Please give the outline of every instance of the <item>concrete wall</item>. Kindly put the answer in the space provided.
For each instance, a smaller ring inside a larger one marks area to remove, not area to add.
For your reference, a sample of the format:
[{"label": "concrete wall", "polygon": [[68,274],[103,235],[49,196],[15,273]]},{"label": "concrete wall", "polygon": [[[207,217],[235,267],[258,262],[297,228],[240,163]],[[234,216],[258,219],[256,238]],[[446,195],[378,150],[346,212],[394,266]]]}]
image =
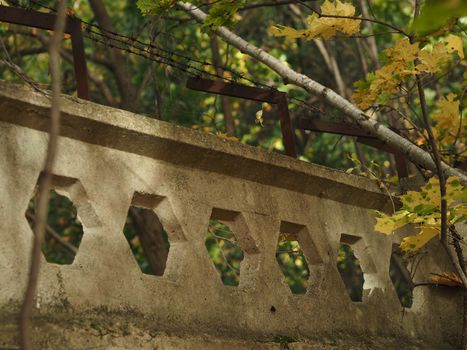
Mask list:
[{"label": "concrete wall", "polygon": [[[73,265],[56,265],[43,262],[35,314],[35,340],[38,349],[136,349],[327,349],[454,348],[460,334],[461,298],[456,289],[416,287],[412,309],[401,308],[388,272],[393,238],[373,232],[374,219],[368,209],[388,209],[388,199],[374,182],[321,166],[310,164],[163,122],[64,96],[62,130],[55,169],[54,187],[69,195],[75,205],[84,228],[84,235]],[[38,178],[46,151],[49,99],[24,87],[0,82],[0,348],[18,343],[15,323],[26,282],[32,234],[24,215]],[[142,274],[121,231],[131,204],[153,208],[168,232],[171,246],[165,274],[161,277]],[[213,216],[223,216],[236,235],[245,253],[238,287],[224,286],[207,253],[204,243],[209,220]],[[285,283],[275,258],[275,251],[281,225],[297,228],[310,268],[310,286],[306,295],[293,295]],[[336,258],[342,234],[355,236],[354,251],[362,264],[365,280],[363,302],[351,302],[336,267]],[[428,278],[428,273],[450,270],[449,263],[435,242],[417,270],[420,280]]]}]

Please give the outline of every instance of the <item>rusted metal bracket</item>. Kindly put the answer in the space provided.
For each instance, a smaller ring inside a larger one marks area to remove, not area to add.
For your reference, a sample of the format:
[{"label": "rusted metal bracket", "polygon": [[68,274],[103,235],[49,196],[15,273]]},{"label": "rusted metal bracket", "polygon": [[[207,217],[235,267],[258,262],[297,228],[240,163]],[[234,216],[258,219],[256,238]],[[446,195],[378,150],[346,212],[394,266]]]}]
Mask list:
[{"label": "rusted metal bracket", "polygon": [[[75,77],[77,85],[77,94],[79,98],[90,100],[89,94],[87,68],[85,56],[83,39],[80,20],[69,15],[66,22],[65,33],[70,34],[71,38]],[[4,22],[53,31],[54,25],[56,18],[55,14],[46,13],[25,9],[0,5],[0,21]]]},{"label": "rusted metal bracket", "polygon": [[314,119],[304,118],[300,118],[298,122],[299,128],[316,132],[323,132],[356,137],[356,141],[395,155],[394,156],[397,170],[399,178],[404,178],[408,177],[408,172],[406,159],[403,153],[396,149],[386,144],[369,133],[362,129],[350,125],[342,124],[336,124]]},{"label": "rusted metal bracket", "polygon": [[245,99],[261,102],[265,102],[277,105],[279,116],[285,152],[289,156],[296,158],[297,154],[295,142],[295,136],[288,109],[288,103],[287,94],[279,91],[253,87],[235,83],[229,83],[218,80],[210,80],[198,77],[194,78],[189,78],[186,85],[189,89]]}]

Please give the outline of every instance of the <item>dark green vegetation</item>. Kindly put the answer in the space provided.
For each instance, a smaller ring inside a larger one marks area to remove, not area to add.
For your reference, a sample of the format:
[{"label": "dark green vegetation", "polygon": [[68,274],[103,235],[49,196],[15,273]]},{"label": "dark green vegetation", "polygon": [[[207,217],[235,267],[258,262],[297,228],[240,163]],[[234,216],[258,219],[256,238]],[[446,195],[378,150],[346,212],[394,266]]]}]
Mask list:
[{"label": "dark green vegetation", "polygon": [[[55,190],[50,190],[50,197],[49,204],[50,208],[47,222],[48,226],[46,229],[46,238],[42,248],[44,256],[48,262],[59,264],[72,264],[82,239],[83,235],[83,228],[77,217],[77,212],[72,202],[66,197],[57,193]],[[35,218],[35,212],[37,193],[34,194],[29,203],[26,215],[29,224],[33,229]]]},{"label": "dark green vegetation", "polygon": [[219,273],[223,284],[233,286],[239,286],[240,277],[240,264],[244,258],[244,254],[238,243],[234,234],[228,226],[216,220],[210,220],[209,224],[207,237],[205,243],[209,255],[214,264],[216,269]]}]

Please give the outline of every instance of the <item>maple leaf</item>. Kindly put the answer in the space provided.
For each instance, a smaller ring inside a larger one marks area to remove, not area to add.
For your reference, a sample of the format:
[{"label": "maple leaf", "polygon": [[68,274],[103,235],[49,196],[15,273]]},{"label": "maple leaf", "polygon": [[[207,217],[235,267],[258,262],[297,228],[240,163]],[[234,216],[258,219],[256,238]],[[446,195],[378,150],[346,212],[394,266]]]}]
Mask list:
[{"label": "maple leaf", "polygon": [[369,109],[376,99],[378,97],[370,92],[369,90],[371,83],[376,77],[374,73],[368,73],[365,81],[358,81],[354,83],[356,89],[352,96],[353,101],[358,105],[361,110],[365,110]]},{"label": "maple leaf", "polygon": [[438,140],[444,143],[449,144],[454,143],[459,133],[459,138],[467,135],[465,128],[461,128],[460,111],[459,113],[460,101],[455,101],[456,95],[451,92],[447,97],[443,97],[435,103],[438,110],[433,116],[433,119],[436,123],[435,131]]},{"label": "maple leaf", "polygon": [[462,38],[456,35],[450,34],[444,40],[447,44],[447,49],[448,53],[450,53],[457,52],[457,53],[461,59],[464,59],[464,54],[463,47]]},{"label": "maple leaf", "polygon": [[[339,1],[331,2],[330,0],[326,0],[321,7],[321,16],[315,13],[307,18],[307,29],[303,30],[297,30],[290,27],[279,25],[274,25],[269,28],[269,33],[275,36],[282,36],[290,39],[305,38],[308,40],[312,40],[316,38],[320,38],[327,39],[334,36],[339,32],[349,36],[359,31],[361,20],[352,18],[340,18],[343,17],[355,17],[355,8],[352,4]],[[340,16],[338,17],[331,17],[333,16]]]},{"label": "maple leaf", "polygon": [[141,12],[145,15],[161,15],[163,14],[173,7],[174,7],[177,1],[175,0],[160,0],[156,2],[157,1],[149,0],[138,0],[137,5]]},{"label": "maple leaf", "polygon": [[379,104],[384,103],[390,96],[398,91],[399,85],[402,79],[413,74],[413,70],[408,68],[413,62],[419,52],[419,48],[417,43],[413,44],[404,39],[397,42],[394,47],[386,49],[385,53],[388,60],[387,64],[366,77],[368,84],[358,81],[354,85],[358,88],[352,97],[355,102],[362,110],[366,110],[376,102]]},{"label": "maple leaf", "polygon": [[376,100],[376,96],[368,91],[368,89],[361,89],[363,90],[358,90],[352,94],[352,99],[359,108],[363,111],[364,111],[368,110],[375,101]]},{"label": "maple leaf", "polygon": [[279,37],[281,36],[285,37],[289,39],[295,39],[303,37],[307,37],[307,30],[297,30],[293,28],[285,26],[279,25],[272,25],[268,30],[271,35]]},{"label": "maple leaf", "polygon": [[379,232],[388,235],[394,233],[398,229],[404,226],[410,222],[410,212],[403,210],[405,211],[398,212],[391,216],[387,216],[381,213],[382,217],[376,218],[377,222],[374,229]]},{"label": "maple leaf", "polygon": [[420,63],[416,65],[416,70],[420,73],[424,72],[429,73],[435,73],[439,70],[441,66],[448,62],[449,58],[450,57],[446,46],[441,42],[438,42],[433,45],[433,48],[431,52],[424,49],[420,51],[418,56],[420,60]]},{"label": "maple leaf", "polygon": [[[402,203],[402,209],[396,212],[392,215],[387,215],[383,213],[376,211],[379,216],[376,220],[375,230],[387,235],[391,234],[398,229],[410,224],[416,225],[419,229],[419,233],[415,235],[409,236],[403,239],[400,246],[405,252],[412,252],[419,249],[440,233],[441,219],[441,198],[438,178],[432,177],[427,184],[421,187],[419,191],[408,191],[405,195],[397,196]],[[464,202],[467,200],[467,189],[462,185],[459,177],[450,177],[446,179],[446,194],[445,198],[448,206],[448,225],[453,225],[459,222],[467,221],[467,207]]]},{"label": "maple leaf", "polygon": [[409,62],[413,62],[417,56],[419,51],[419,44],[415,43],[411,44],[408,39],[403,39],[396,42],[395,46],[391,48],[386,49],[384,52],[387,58],[391,61],[400,61],[408,63]]},{"label": "maple leaf", "polygon": [[403,251],[408,252],[413,252],[418,250],[428,243],[430,240],[439,235],[440,231],[438,227],[425,226],[421,226],[418,234],[406,237],[401,241],[400,247]]}]

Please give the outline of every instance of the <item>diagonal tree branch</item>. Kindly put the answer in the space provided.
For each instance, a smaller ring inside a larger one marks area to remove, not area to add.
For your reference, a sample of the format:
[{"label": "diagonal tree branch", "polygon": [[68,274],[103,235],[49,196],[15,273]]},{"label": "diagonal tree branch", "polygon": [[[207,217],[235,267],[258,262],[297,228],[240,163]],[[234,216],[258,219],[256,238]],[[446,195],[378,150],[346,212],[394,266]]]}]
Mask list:
[{"label": "diagonal tree branch", "polygon": [[[251,44],[224,27],[220,27],[214,32],[234,47],[256,59],[276,72],[287,82],[303,88],[311,94],[320,97],[325,102],[343,113],[352,119],[361,127],[385,143],[402,152],[411,161],[429,170],[436,171],[436,166],[430,154],[403,137],[394,132],[379,122],[372,119],[350,102],[332,90],[324,86],[308,77],[293,70],[265,51]],[[207,15],[190,3],[184,2],[178,2],[177,6],[201,23],[205,21]],[[443,171],[446,175],[459,176],[465,184],[467,177],[464,173],[442,162],[442,167]]]}]

